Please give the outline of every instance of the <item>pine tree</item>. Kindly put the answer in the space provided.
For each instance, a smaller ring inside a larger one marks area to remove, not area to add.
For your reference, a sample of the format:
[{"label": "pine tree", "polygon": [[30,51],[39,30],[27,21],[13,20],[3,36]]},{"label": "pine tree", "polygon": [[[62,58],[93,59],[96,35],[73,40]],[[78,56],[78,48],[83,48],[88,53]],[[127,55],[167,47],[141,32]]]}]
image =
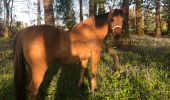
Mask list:
[{"label": "pine tree", "polygon": [[105,13],[105,9],[104,5],[106,1],[107,0],[100,0],[97,2],[98,8],[98,15],[101,14]]},{"label": "pine tree", "polygon": [[136,0],[136,32],[139,36],[143,36],[144,34],[143,26],[142,17],[142,0]]},{"label": "pine tree", "polygon": [[80,22],[83,21],[83,7],[82,0],[79,0],[79,6],[80,4],[79,8],[80,6],[80,12],[79,16],[80,18]]},{"label": "pine tree", "polygon": [[56,0],[56,12],[61,20],[62,20],[63,24],[65,24],[65,27],[71,29],[76,23],[75,12],[73,8],[73,0]]},{"label": "pine tree", "polygon": [[122,10],[123,8],[125,10],[125,14],[124,19],[125,19],[123,23],[123,37],[125,38],[129,37],[129,22],[128,24],[129,16],[129,0],[123,0]]},{"label": "pine tree", "polygon": [[160,14],[160,0],[155,0],[156,6],[156,33],[155,31],[156,37],[160,37],[161,35],[161,27]]},{"label": "pine tree", "polygon": [[95,7],[97,7],[96,4],[96,0],[89,0],[89,17],[97,14],[96,13],[97,8]]},{"label": "pine tree", "polygon": [[45,24],[54,25],[54,17],[53,4],[53,0],[43,0],[44,8],[44,13],[45,17],[44,15],[45,23]]},{"label": "pine tree", "polygon": [[41,25],[41,11],[40,4],[40,0],[37,0],[37,25]]}]

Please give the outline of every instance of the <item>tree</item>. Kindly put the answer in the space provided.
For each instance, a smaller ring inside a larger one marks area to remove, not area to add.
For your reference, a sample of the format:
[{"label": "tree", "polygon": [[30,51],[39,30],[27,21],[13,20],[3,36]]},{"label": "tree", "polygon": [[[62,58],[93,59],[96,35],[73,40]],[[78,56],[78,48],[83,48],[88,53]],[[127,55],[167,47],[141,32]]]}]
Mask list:
[{"label": "tree", "polygon": [[123,10],[125,10],[125,14],[124,19],[125,19],[123,23],[123,38],[125,38],[129,37],[129,22],[128,24],[129,18],[129,0],[123,0],[122,9]]},{"label": "tree", "polygon": [[44,8],[44,16],[45,24],[54,25],[54,18],[53,5],[53,0],[43,0]]},{"label": "tree", "polygon": [[10,24],[10,13],[12,13],[12,11],[10,11],[11,4],[10,6],[11,1],[12,1],[12,7],[13,5],[13,0],[8,0],[3,0],[5,11],[5,16],[4,21],[5,25],[5,29],[3,33],[4,38],[8,38],[10,36],[10,32],[9,28]]},{"label": "tree", "polygon": [[160,37],[161,35],[161,27],[160,14],[160,0],[155,0],[156,8],[156,33],[155,31],[156,37]]},{"label": "tree", "polygon": [[153,33],[155,30],[155,14],[153,13],[154,5],[153,1],[151,0],[144,0],[143,3],[143,12],[144,14],[143,15],[144,19],[143,17],[144,21],[144,29],[145,33]]},{"label": "tree", "polygon": [[41,25],[41,13],[40,0],[37,0],[37,25]]},{"label": "tree", "polygon": [[83,0],[79,0],[80,10],[80,15],[79,13],[80,21],[80,22],[83,21],[83,9],[82,11],[83,7],[82,4],[83,6],[82,1]]},{"label": "tree", "polygon": [[57,14],[58,18],[60,18],[63,24],[65,24],[65,27],[71,29],[76,23],[75,12],[73,8],[73,0],[56,0],[56,4],[55,7],[56,5],[55,9],[56,7],[56,12],[58,15]]},{"label": "tree", "polygon": [[89,0],[89,17],[95,15],[96,15],[96,0]]},{"label": "tree", "polygon": [[9,27],[11,27],[13,22],[13,15],[12,11],[13,13],[13,8],[14,0],[11,0],[10,12],[11,12],[10,16],[10,20]]},{"label": "tree", "polygon": [[2,18],[3,7],[2,6],[3,2],[2,1],[4,0],[0,0],[0,22]]},{"label": "tree", "polygon": [[105,9],[104,5],[106,0],[101,0],[97,2],[98,4],[97,3],[98,7],[98,14],[102,14],[105,13]]},{"label": "tree", "polygon": [[144,34],[143,26],[142,17],[142,0],[136,0],[136,32],[139,36],[143,36]]},{"label": "tree", "polygon": [[170,34],[170,1],[168,0],[163,0],[163,2],[162,0],[163,4],[162,8],[163,6],[163,10],[164,14],[163,17],[165,17],[167,24],[167,33]]},{"label": "tree", "polygon": [[168,16],[168,34],[170,34],[170,13]]}]

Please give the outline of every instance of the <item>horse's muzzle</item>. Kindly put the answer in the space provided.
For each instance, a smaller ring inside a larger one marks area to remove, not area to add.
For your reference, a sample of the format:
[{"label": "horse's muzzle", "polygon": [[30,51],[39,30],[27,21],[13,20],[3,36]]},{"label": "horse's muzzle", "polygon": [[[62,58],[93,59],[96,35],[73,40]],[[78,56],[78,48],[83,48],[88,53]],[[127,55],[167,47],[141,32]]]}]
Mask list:
[{"label": "horse's muzzle", "polygon": [[122,28],[117,27],[117,29],[116,27],[113,31],[112,29],[114,37],[118,38],[119,37],[120,37],[121,32],[122,34]]}]

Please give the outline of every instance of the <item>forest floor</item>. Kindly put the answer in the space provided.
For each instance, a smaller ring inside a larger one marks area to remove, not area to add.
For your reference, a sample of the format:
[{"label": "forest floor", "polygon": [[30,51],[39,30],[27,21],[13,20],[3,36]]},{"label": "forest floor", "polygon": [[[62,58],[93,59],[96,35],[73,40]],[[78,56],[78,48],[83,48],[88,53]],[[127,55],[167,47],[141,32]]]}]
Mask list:
[{"label": "forest floor", "polygon": [[[78,89],[77,86],[79,78],[80,70],[80,64],[70,65],[65,65],[57,64],[49,69],[46,76],[45,81],[42,85],[41,92],[41,96],[46,100],[106,100],[121,100],[119,99],[128,100],[144,100],[170,100],[170,37],[155,38],[148,35],[141,37],[134,35],[130,37],[131,45],[124,49],[116,48],[117,52],[120,59],[121,67],[119,71],[114,72],[114,65],[111,57],[108,52],[104,52],[98,67],[98,77],[97,81],[98,87],[96,94],[91,94],[90,89],[90,76],[91,78],[90,69],[89,65],[87,71],[84,81],[84,86],[82,89]],[[4,40],[0,39],[0,100],[12,100],[14,96],[13,70],[12,57],[12,43],[7,41],[5,43]]]}]

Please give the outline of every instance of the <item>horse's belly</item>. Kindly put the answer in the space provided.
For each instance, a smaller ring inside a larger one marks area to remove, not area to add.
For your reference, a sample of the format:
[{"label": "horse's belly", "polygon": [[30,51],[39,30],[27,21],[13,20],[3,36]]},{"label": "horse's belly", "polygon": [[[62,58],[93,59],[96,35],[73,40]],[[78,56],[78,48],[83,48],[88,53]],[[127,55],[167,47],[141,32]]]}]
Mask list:
[{"label": "horse's belly", "polygon": [[66,48],[56,55],[57,57],[56,61],[62,63],[70,64],[72,63],[76,63],[86,59],[89,59],[91,57],[90,48],[89,49],[87,45],[79,44],[75,44],[77,45],[73,44],[69,47],[71,48],[67,48],[66,50]]},{"label": "horse's belly", "polygon": [[87,59],[89,59],[91,56],[91,49],[88,45],[80,44],[82,43],[74,45],[73,45],[71,49],[72,55],[75,56],[79,57],[80,62],[81,61]]},{"label": "horse's belly", "polygon": [[56,61],[57,62],[65,64],[73,64],[79,62],[80,62],[79,57],[73,56],[75,57],[71,56],[67,56],[69,57],[59,58],[57,58]]}]

